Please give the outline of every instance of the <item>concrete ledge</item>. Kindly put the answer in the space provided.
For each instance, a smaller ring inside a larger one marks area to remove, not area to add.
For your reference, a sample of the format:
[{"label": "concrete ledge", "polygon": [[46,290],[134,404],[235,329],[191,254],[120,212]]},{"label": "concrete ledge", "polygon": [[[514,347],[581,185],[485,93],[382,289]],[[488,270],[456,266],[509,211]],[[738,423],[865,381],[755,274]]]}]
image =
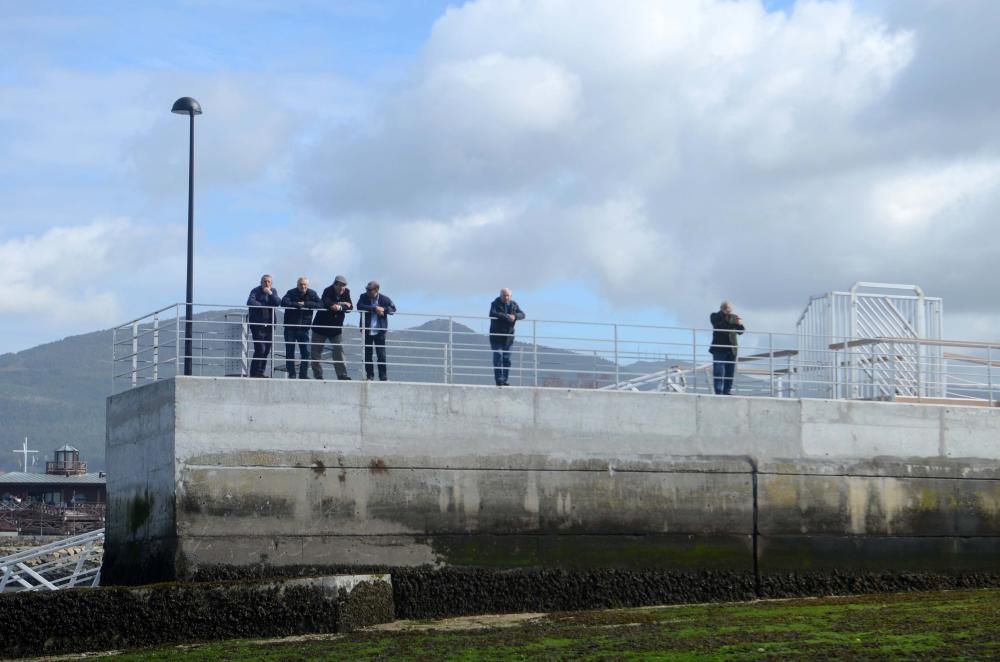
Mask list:
[{"label": "concrete ledge", "polygon": [[335,633],[393,620],[394,606],[391,580],[388,575],[349,575],[248,582],[166,584],[133,588],[102,588],[40,593],[17,593],[0,596],[0,623],[4,623],[4,634],[0,641],[0,657],[6,658],[156,646],[162,644],[250,637],[275,637],[309,633]]}]

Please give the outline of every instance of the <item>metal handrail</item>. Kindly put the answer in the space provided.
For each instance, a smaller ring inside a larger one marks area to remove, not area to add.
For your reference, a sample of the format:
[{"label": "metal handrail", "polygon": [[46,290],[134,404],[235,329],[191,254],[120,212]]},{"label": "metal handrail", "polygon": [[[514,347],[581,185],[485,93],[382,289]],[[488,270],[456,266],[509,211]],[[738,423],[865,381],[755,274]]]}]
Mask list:
[{"label": "metal handrail", "polygon": [[[737,390],[749,394],[783,397],[835,397],[885,399],[908,394],[966,397],[992,397],[992,361],[976,355],[992,353],[993,343],[885,336],[868,338],[830,338],[817,333],[785,334],[747,331],[742,337],[737,372]],[[538,319],[520,322],[511,350],[512,364],[507,370],[522,384],[591,388],[679,390],[668,377],[686,375],[685,392],[711,392],[710,329],[601,322]],[[389,368],[406,380],[488,384],[493,371],[486,317],[397,313],[386,337]],[[178,303],[114,328],[112,344],[114,391],[178,374],[183,343],[181,307]],[[246,306],[196,304],[200,314],[194,318],[193,355],[197,375],[244,376],[249,371],[253,342]],[[284,325],[280,306],[274,312],[265,370],[271,375],[284,373],[285,328],[316,329],[312,324]],[[358,369],[358,353],[366,331],[346,316],[340,336],[351,369]],[[445,321],[429,329],[406,327],[406,320]],[[950,347],[967,349],[960,360],[936,348]],[[986,383],[988,387],[977,394],[971,383]],[[174,316],[163,319],[161,313],[174,309]],[[302,358],[295,356],[298,371],[302,370]],[[804,351],[799,342],[813,343]],[[821,338],[823,347],[811,340]]]}]

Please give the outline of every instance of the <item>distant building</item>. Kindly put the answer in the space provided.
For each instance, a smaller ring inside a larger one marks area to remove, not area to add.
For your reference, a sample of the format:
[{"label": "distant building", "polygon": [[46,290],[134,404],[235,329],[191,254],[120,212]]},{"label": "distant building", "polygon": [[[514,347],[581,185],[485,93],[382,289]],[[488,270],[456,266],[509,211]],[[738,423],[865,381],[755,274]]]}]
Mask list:
[{"label": "distant building", "polygon": [[52,505],[100,504],[106,503],[106,478],[104,473],[87,473],[87,463],[80,461],[78,449],[66,445],[54,451],[54,460],[46,463],[46,473],[12,472],[0,474],[0,496],[3,500],[25,503],[40,503]]}]

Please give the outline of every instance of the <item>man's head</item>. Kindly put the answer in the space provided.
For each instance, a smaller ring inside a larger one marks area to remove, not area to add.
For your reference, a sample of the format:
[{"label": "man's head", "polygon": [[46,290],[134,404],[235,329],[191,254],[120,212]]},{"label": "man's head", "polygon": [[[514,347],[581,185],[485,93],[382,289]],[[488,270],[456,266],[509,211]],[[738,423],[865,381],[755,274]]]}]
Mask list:
[{"label": "man's head", "polygon": [[263,274],[260,279],[260,285],[265,288],[271,288],[273,283],[272,275],[267,274]]},{"label": "man's head", "polygon": [[334,280],[333,285],[335,292],[341,293],[346,286],[348,282],[346,278],[341,275],[337,275]]},{"label": "man's head", "polygon": [[368,282],[366,286],[366,292],[368,295],[373,297],[378,295],[380,288],[380,284],[376,281],[373,280]]},{"label": "man's head", "polygon": [[300,292],[304,293],[308,290],[309,286],[309,279],[306,277],[299,277],[297,281],[297,287]]},{"label": "man's head", "polygon": [[733,310],[732,305],[730,301],[726,300],[720,304],[720,312],[727,314],[732,314]]},{"label": "man's head", "polygon": [[510,302],[512,295],[512,291],[508,288],[502,288],[500,291],[500,298],[502,302],[506,304]]}]

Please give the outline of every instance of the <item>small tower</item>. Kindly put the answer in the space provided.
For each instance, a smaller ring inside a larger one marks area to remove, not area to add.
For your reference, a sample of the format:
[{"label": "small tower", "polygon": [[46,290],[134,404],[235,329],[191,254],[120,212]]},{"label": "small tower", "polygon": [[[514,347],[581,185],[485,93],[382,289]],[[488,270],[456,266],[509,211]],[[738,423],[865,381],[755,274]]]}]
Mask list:
[{"label": "small tower", "polygon": [[67,476],[76,475],[84,475],[87,471],[87,463],[79,461],[79,450],[69,445],[65,445],[54,452],[55,461],[46,463],[46,474]]}]

